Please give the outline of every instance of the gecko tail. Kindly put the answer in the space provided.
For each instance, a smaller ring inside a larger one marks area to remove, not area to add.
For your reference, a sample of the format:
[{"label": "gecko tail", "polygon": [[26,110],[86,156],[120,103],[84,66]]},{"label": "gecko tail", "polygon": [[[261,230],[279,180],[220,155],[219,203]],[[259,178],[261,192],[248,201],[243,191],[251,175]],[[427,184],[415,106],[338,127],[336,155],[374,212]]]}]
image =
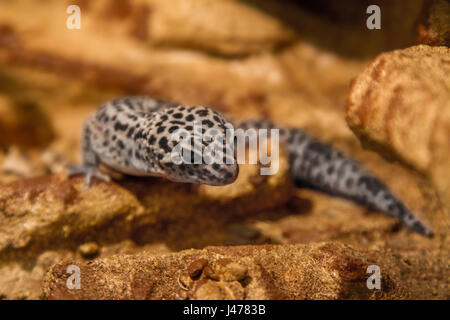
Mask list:
[{"label": "gecko tail", "polygon": [[370,209],[378,210],[396,219],[410,229],[422,235],[429,237],[433,236],[432,230],[423,225],[405,205],[392,193],[388,187],[359,162],[330,145],[323,143],[303,132],[295,130],[286,140],[290,155],[291,165],[290,172],[295,181],[303,181],[315,189],[351,200]]},{"label": "gecko tail", "polygon": [[359,175],[357,172],[356,183],[356,187],[353,191],[353,196],[355,200],[371,209],[381,211],[394,218],[411,230],[427,237],[432,237],[433,233],[432,230],[425,226],[390,190],[387,186],[365,169],[360,164],[353,161],[353,166],[359,166],[360,168]]},{"label": "gecko tail", "polygon": [[[280,142],[284,145],[289,155],[290,169],[290,174],[295,184],[318,190],[335,196],[339,196],[353,201],[368,208],[380,211],[396,219],[410,229],[422,235],[429,237],[433,236],[432,230],[423,225],[389,189],[386,185],[364,167],[361,163],[347,155],[331,145],[320,141],[303,130],[295,128],[280,128],[279,133]],[[237,127],[245,129],[251,128],[260,129],[278,128],[275,124],[268,120],[247,120]]]},{"label": "gecko tail", "polygon": [[418,221],[410,228],[413,230],[425,236],[430,238],[434,237],[434,235],[433,231],[429,228],[425,226],[419,221]]},{"label": "gecko tail", "polygon": [[[390,192],[390,190],[375,177],[364,177],[358,181],[371,181],[370,188],[364,183],[359,183],[359,190],[352,190],[354,192],[349,192],[350,190],[341,188],[330,188],[326,185],[319,185],[312,180],[294,179],[294,182],[297,187],[315,190],[331,195],[345,198],[370,209],[382,212],[389,216],[394,218],[409,229],[429,238],[433,237],[434,235],[433,231],[427,227],[398,199]],[[373,193],[375,184],[379,187],[378,191],[379,195],[374,197]]]},{"label": "gecko tail", "polygon": [[403,224],[410,229],[420,234],[430,238],[434,236],[434,234],[432,230],[424,225],[412,212],[403,205],[400,201],[395,199],[395,204],[390,206],[390,209],[384,211],[396,218]]}]

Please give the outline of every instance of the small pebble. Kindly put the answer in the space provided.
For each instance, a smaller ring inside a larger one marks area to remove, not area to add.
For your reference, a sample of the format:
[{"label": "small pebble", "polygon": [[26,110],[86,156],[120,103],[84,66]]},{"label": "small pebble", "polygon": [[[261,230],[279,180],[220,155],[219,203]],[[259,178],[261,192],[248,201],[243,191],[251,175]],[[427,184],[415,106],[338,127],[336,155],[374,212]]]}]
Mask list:
[{"label": "small pebble", "polygon": [[83,244],[78,247],[78,251],[84,258],[89,259],[96,258],[94,257],[98,256],[100,250],[98,244],[94,242],[89,242]]},{"label": "small pebble", "polygon": [[208,278],[215,280],[220,280],[220,278],[210,266],[206,266],[203,271],[205,276]]},{"label": "small pebble", "polygon": [[188,267],[188,272],[190,276],[192,279],[196,279],[199,278],[203,270],[208,263],[209,262],[205,259],[200,259],[193,261]]},{"label": "small pebble", "polygon": [[231,262],[225,266],[225,269],[221,277],[225,281],[240,281],[244,279],[247,275],[248,270],[246,266],[240,264],[235,262]]}]

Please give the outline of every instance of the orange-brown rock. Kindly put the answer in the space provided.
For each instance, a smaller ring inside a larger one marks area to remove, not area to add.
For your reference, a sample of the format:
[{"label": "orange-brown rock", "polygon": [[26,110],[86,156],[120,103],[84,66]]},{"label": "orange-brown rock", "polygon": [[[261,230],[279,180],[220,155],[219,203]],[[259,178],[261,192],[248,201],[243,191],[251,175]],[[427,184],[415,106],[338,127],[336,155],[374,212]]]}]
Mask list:
[{"label": "orange-brown rock", "polygon": [[54,132],[51,124],[49,120],[36,103],[32,101],[15,101],[5,95],[0,94],[0,147],[12,145],[30,147],[43,147],[49,144],[54,137]]},{"label": "orange-brown rock", "polygon": [[[224,247],[210,247],[200,250],[187,250],[176,253],[157,255],[142,254],[131,256],[115,256],[94,261],[87,264],[81,261],[72,260],[54,265],[46,275],[44,282],[43,297],[50,299],[328,299],[351,298],[369,299],[390,298],[420,298],[418,294],[413,292],[415,287],[422,286],[429,287],[430,279],[414,278],[419,276],[412,268],[408,259],[387,253],[359,251],[351,247],[337,243],[324,242],[311,245],[275,245]],[[204,274],[200,278],[192,279],[187,276],[189,265],[200,259],[207,260],[213,267],[217,276],[213,278]],[[69,290],[66,283],[70,274],[66,269],[72,263],[80,268],[81,290]],[[381,276],[381,290],[374,290],[367,288],[367,278],[372,274],[366,270],[371,265],[380,266]]]},{"label": "orange-brown rock", "polygon": [[[86,240],[95,239],[109,242],[131,237],[141,241],[149,241],[156,229],[170,223],[171,227],[166,236],[173,237],[174,244],[184,247],[204,245],[205,235],[198,234],[194,242],[186,243],[182,236],[214,223],[216,232],[219,225],[235,218],[249,216],[252,212],[256,212],[283,204],[291,197],[292,191],[291,185],[285,175],[287,166],[283,164],[278,174],[271,176],[264,182],[255,186],[246,180],[258,170],[257,166],[244,166],[238,179],[234,184],[222,187],[196,186],[188,184],[178,184],[156,179],[127,179],[118,183],[95,183],[92,188],[85,187],[81,178],[68,179],[63,175],[49,176],[20,180],[0,186],[0,222],[0,256],[4,261],[21,253],[31,254],[35,250],[39,251],[51,248],[70,247],[77,244],[80,237]],[[181,230],[185,229],[182,233],[169,235]],[[212,230],[206,235],[211,237]]]},{"label": "orange-brown rock", "polygon": [[393,154],[428,177],[435,186],[440,194],[442,200],[450,209],[450,53],[450,49],[446,47],[432,47],[424,45],[421,45],[382,54],[370,63],[353,82],[348,96],[347,107],[347,122],[352,129],[365,143],[382,150],[389,150],[383,154],[388,156]]}]

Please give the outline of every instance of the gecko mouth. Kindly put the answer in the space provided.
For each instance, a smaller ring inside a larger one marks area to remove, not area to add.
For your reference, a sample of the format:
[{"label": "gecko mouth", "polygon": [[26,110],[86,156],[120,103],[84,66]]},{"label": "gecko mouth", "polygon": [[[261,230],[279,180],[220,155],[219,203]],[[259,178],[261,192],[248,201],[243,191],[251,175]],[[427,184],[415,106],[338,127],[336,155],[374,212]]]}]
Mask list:
[{"label": "gecko mouth", "polygon": [[230,184],[234,182],[237,178],[239,174],[239,167],[237,163],[233,164],[225,165],[220,169],[214,172],[211,171],[210,176],[202,176],[198,177],[198,181],[201,183],[213,186],[222,186]]}]

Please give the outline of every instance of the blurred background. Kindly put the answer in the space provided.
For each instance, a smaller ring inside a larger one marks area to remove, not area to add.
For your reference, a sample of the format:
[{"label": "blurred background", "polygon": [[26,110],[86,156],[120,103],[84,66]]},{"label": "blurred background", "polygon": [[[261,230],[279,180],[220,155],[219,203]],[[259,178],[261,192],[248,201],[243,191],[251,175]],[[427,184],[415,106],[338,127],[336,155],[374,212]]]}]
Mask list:
[{"label": "blurred background", "polygon": [[[443,45],[449,34],[441,30],[427,32],[429,16],[441,12],[442,1],[424,1],[420,0],[406,1],[244,1],[172,0],[168,1],[132,0],[65,1],[1,0],[0,5],[0,147],[9,155],[20,156],[16,147],[37,148],[43,156],[28,164],[21,160],[8,171],[20,176],[36,175],[58,169],[57,161],[78,161],[79,130],[82,119],[102,101],[117,96],[142,94],[194,104],[206,105],[238,118],[257,116],[269,117],[283,124],[306,127],[324,139],[347,139],[351,134],[344,121],[345,100],[350,81],[370,59],[382,52],[426,42]],[[366,26],[368,4],[378,4],[382,7],[382,30],[369,30]],[[67,29],[66,23],[70,16],[65,9],[74,4],[80,7],[81,29]],[[3,171],[0,179],[10,180]]]}]

